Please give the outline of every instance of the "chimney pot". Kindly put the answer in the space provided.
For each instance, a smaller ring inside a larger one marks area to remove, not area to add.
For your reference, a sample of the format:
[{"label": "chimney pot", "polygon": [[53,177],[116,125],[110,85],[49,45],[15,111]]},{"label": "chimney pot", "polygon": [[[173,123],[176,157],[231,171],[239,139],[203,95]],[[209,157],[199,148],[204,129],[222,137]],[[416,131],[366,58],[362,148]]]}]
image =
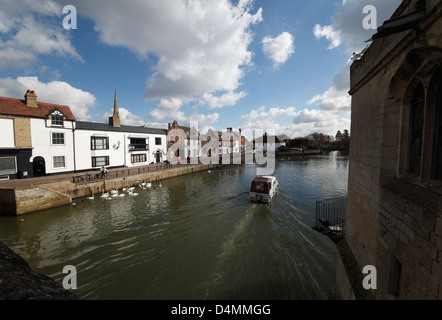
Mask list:
[{"label": "chimney pot", "polygon": [[37,96],[35,93],[35,91],[27,90],[26,94],[25,95],[25,102],[26,106],[31,107],[37,108],[38,107],[37,102]]}]

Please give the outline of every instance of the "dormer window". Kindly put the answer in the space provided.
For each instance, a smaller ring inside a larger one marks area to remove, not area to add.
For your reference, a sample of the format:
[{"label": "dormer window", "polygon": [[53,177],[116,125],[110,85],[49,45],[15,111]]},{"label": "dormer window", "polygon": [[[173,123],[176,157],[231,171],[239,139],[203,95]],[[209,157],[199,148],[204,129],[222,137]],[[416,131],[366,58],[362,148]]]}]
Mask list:
[{"label": "dormer window", "polygon": [[51,125],[54,126],[63,126],[64,124],[64,116],[60,111],[56,110],[51,115]]}]

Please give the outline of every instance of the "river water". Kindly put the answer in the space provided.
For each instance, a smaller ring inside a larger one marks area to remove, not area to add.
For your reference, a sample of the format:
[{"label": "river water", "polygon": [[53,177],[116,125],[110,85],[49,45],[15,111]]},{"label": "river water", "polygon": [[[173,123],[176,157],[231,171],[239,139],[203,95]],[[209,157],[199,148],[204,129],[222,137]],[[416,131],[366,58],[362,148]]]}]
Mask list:
[{"label": "river water", "polygon": [[74,293],[81,299],[212,300],[240,300],[334,299],[337,247],[327,238],[311,229],[315,224],[315,200],[342,196],[347,194],[348,157],[334,151],[329,154],[277,161],[275,175],[279,182],[278,191],[270,205],[249,203],[248,192],[256,171],[255,165],[228,166],[223,168],[167,180],[154,184],[150,190],[135,189],[139,196],[128,196],[106,201],[98,195],[93,200],[78,199],[75,206],[67,206],[18,217],[0,217],[0,240],[24,257],[33,270],[50,276],[60,283],[67,274],[63,274],[64,265],[73,265],[77,271],[77,289]]}]

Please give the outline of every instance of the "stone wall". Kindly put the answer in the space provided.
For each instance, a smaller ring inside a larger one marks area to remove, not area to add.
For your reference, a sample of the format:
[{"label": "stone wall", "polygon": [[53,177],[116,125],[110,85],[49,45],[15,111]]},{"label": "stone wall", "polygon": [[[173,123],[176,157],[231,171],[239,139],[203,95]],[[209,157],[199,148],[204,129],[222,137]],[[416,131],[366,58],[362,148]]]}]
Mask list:
[{"label": "stone wall", "polygon": [[[379,230],[379,241],[378,260],[387,262],[379,265],[378,273],[398,277],[401,283],[400,294],[400,299],[442,299],[442,194],[430,194],[423,188],[412,185],[406,185],[395,179],[383,184],[380,205]],[[398,298],[395,294],[387,277],[380,277],[378,297],[383,299]],[[393,269],[394,259],[401,265],[396,275]]]},{"label": "stone wall", "polygon": [[25,214],[31,212],[44,210],[50,208],[58,207],[72,203],[71,197],[63,193],[48,189],[44,187],[35,187],[33,188],[19,189],[15,189],[16,215],[20,215]]},{"label": "stone wall", "polygon": [[[361,60],[353,62],[351,69],[352,118],[347,210],[346,241],[360,267],[371,265],[378,269],[379,289],[374,292],[376,298],[385,299],[441,299],[441,250],[440,229],[442,209],[439,205],[441,194],[431,190],[431,186],[424,187],[419,179],[408,181],[406,175],[408,156],[406,152],[409,141],[407,114],[407,91],[412,80],[419,77],[419,72],[429,72],[437,61],[442,61],[442,5],[440,1],[427,1],[427,17],[422,20],[418,28],[392,34],[374,41]],[[396,12],[399,16],[415,10],[418,0],[405,0]],[[337,275],[338,292],[347,292],[348,281],[346,273],[341,268]],[[401,287],[399,291],[393,289],[396,285]],[[343,298],[352,299],[351,295]]]},{"label": "stone wall", "polygon": [[26,261],[20,256],[1,242],[0,243],[0,300],[77,300],[76,296],[49,277],[32,271]]},{"label": "stone wall", "polygon": [[153,182],[207,170],[216,166],[211,164],[209,165],[199,165],[178,167],[161,171],[157,171],[118,178],[101,180],[94,180],[90,182],[75,184],[68,181],[64,181],[42,184],[36,187],[12,189],[0,189],[0,216],[13,215],[20,215],[65,205],[71,204],[73,199],[86,197],[101,193],[115,189],[121,189],[125,187],[136,186],[143,182]]},{"label": "stone wall", "polygon": [[16,215],[16,207],[15,194],[15,190],[13,189],[6,189],[0,188],[0,216]]}]

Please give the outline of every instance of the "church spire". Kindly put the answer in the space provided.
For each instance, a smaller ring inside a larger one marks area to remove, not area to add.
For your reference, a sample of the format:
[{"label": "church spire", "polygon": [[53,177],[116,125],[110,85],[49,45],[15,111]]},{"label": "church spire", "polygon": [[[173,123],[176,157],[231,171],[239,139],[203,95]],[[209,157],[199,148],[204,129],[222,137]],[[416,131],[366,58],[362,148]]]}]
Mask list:
[{"label": "church spire", "polygon": [[113,116],[111,117],[109,117],[109,124],[114,126],[115,127],[120,127],[121,125],[121,123],[119,113],[117,95],[117,90],[115,89],[114,105]]},{"label": "church spire", "polygon": [[115,89],[114,107],[114,110],[113,115],[115,116],[119,116],[118,102],[117,97],[117,90]]}]

